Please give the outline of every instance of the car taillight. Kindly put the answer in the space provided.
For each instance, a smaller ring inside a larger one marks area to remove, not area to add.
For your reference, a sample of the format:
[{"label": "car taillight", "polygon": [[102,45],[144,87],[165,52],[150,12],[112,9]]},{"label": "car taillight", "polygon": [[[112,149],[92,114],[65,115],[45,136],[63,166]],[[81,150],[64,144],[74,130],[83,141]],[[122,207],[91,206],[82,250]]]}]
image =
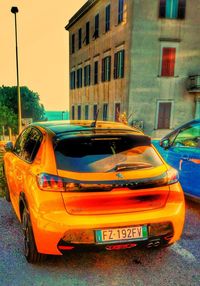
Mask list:
[{"label": "car taillight", "polygon": [[63,179],[61,177],[49,174],[42,173],[37,176],[37,182],[40,189],[46,191],[56,191],[60,192],[65,191],[65,188]]},{"label": "car taillight", "polygon": [[59,192],[70,191],[78,191],[79,189],[79,184],[65,181],[65,179],[61,177],[49,174],[44,173],[40,173],[42,174],[37,175],[37,182],[40,189],[44,191],[55,191]]},{"label": "car taillight", "polygon": [[170,184],[176,183],[179,179],[179,175],[177,170],[173,168],[170,168],[167,172],[167,179],[168,179],[167,183]]}]

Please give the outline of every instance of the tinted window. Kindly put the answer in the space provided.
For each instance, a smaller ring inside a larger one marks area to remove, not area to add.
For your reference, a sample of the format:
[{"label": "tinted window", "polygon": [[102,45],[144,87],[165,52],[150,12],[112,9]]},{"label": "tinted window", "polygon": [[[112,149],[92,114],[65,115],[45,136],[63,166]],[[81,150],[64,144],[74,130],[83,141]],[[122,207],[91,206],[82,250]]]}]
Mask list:
[{"label": "tinted window", "polygon": [[18,138],[15,144],[15,146],[13,152],[19,156],[21,157],[23,153],[24,146],[27,139],[31,130],[31,128],[28,128],[24,130]]},{"label": "tinted window", "polygon": [[17,141],[15,147],[14,152],[24,160],[31,162],[33,161],[37,153],[41,143],[42,139],[42,135],[39,131],[34,128],[27,128],[22,134]]},{"label": "tinted window", "polygon": [[106,172],[118,170],[117,168],[122,171],[133,170],[144,168],[150,168],[160,166],[162,162],[153,149],[150,144],[147,137],[143,136],[117,136],[115,137],[82,137],[70,138],[59,142],[55,150],[56,160],[58,169],[76,172]]},{"label": "tinted window", "polygon": [[179,133],[175,139],[173,143],[173,146],[182,147],[196,147],[200,148],[200,125],[194,125],[192,126],[188,126],[179,132]]}]

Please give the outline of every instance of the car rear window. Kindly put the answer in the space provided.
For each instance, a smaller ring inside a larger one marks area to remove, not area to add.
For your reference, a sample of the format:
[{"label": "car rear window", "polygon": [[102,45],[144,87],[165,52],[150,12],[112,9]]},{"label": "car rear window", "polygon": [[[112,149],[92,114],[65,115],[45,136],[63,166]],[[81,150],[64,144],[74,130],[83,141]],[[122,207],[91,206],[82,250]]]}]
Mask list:
[{"label": "car rear window", "polygon": [[66,170],[74,172],[102,172],[123,171],[134,170],[157,167],[163,164],[161,160],[151,146],[150,139],[146,136],[127,135],[121,136],[104,137],[100,136],[96,137],[94,136],[90,137],[86,136],[74,137],[62,140],[56,143],[55,153],[57,168],[61,170]]}]

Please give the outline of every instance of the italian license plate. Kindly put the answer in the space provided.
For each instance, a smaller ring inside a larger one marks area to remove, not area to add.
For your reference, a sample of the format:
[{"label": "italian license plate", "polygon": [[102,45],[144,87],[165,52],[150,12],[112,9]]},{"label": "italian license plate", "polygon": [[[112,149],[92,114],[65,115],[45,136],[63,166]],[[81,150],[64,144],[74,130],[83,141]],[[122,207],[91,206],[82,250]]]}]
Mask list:
[{"label": "italian license plate", "polygon": [[95,235],[96,233],[96,242],[99,243],[105,243],[120,242],[131,241],[140,240],[144,240],[148,238],[147,226],[129,226],[131,227],[117,228],[106,229],[100,230],[96,230]]}]

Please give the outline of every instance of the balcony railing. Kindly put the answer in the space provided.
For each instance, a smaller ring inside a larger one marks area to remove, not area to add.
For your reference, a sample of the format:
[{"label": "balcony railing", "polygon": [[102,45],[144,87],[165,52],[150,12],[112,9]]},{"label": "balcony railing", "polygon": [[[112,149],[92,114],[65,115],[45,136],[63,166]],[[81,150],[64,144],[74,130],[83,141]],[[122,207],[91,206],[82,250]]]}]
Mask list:
[{"label": "balcony railing", "polygon": [[190,92],[200,92],[200,75],[191,75],[193,76],[189,76],[188,81],[188,85],[187,90]]}]

